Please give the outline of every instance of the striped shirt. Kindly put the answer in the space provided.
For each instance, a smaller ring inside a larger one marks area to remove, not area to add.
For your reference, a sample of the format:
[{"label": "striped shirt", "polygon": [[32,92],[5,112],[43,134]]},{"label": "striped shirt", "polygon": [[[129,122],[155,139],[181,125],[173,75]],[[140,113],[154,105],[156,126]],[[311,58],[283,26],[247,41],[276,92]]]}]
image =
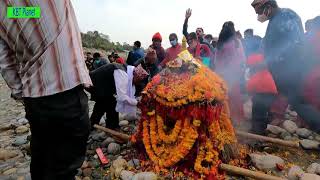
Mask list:
[{"label": "striped shirt", "polygon": [[[91,81],[85,64],[80,33],[73,8],[70,0],[0,0],[0,71],[3,77],[12,91],[12,94],[18,95],[20,94],[24,97],[39,97],[51,95],[69,90],[79,85],[84,84],[91,85]],[[12,19],[6,18],[6,10],[8,6],[39,6],[41,9],[41,18],[37,19]]]}]

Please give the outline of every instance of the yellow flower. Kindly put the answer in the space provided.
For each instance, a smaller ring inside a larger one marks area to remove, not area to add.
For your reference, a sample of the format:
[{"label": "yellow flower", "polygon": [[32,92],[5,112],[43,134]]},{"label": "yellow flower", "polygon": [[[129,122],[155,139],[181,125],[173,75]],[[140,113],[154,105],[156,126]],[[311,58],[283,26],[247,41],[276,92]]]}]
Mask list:
[{"label": "yellow flower", "polygon": [[152,116],[155,115],[155,110],[152,111],[147,113],[148,116]]},{"label": "yellow flower", "polygon": [[193,125],[197,127],[199,127],[201,125],[201,121],[199,120],[193,120]]}]

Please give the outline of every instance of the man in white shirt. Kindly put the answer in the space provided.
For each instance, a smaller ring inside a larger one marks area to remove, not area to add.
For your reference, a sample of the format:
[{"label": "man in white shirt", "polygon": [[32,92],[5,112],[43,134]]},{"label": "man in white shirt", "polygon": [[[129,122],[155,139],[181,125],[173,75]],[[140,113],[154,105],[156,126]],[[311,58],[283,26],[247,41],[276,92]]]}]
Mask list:
[{"label": "man in white shirt", "polygon": [[105,112],[107,117],[106,123],[106,127],[113,129],[119,128],[119,113],[124,113],[128,114],[136,112],[137,101],[134,96],[135,92],[135,85],[143,81],[149,74],[140,66],[137,67],[114,63],[112,64],[105,65],[100,68],[90,73],[91,78],[93,83],[93,87],[87,91],[91,92],[92,100],[96,102],[94,106],[93,112],[90,119],[92,128],[94,124],[99,124],[100,121]]}]

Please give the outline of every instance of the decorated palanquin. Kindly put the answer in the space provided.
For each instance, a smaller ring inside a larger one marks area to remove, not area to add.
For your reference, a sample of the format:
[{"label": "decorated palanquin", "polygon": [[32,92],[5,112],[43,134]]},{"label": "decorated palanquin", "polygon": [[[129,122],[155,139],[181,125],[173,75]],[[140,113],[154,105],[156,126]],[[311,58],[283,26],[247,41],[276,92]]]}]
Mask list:
[{"label": "decorated palanquin", "polygon": [[219,176],[218,170],[218,166],[220,162],[221,152],[224,151],[225,146],[236,143],[236,139],[234,130],[230,120],[229,111],[227,100],[227,87],[223,80],[216,74],[206,67],[198,60],[193,58],[189,52],[183,48],[183,50],[174,61],[170,61],[165,68],[149,82],[142,94],[142,99],[139,106],[140,106],[142,113],[137,132],[132,138],[132,141],[142,140],[146,152],[149,158],[155,165],[159,169],[168,169],[174,167],[178,168],[182,166],[185,168],[184,172],[189,172],[204,176],[212,175]]}]

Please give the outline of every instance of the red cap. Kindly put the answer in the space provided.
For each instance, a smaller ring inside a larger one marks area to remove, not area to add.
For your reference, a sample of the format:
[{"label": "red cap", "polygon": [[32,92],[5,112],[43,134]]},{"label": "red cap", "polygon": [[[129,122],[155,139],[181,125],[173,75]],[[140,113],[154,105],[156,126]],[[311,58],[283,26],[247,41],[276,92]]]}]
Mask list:
[{"label": "red cap", "polygon": [[116,59],[116,63],[123,64],[125,64],[125,62],[123,58],[120,57]]},{"label": "red cap", "polygon": [[158,40],[162,41],[162,37],[160,33],[158,32],[154,34],[152,38],[152,40]]}]

